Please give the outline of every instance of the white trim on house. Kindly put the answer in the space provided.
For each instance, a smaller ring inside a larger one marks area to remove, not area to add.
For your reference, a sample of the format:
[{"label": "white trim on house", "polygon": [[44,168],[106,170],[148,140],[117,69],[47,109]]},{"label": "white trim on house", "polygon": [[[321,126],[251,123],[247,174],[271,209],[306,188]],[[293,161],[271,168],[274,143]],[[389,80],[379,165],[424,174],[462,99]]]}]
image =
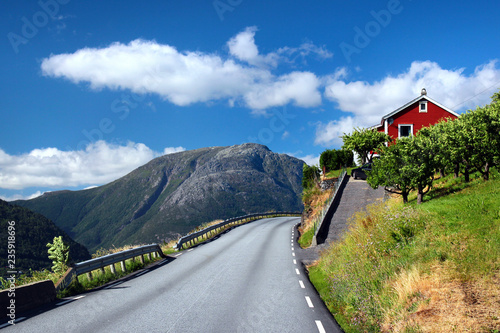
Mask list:
[{"label": "white trim on house", "polygon": [[430,98],[426,95],[422,95],[417,98],[411,101],[397,109],[390,113],[382,117],[382,121],[389,118],[403,110],[415,103],[420,101],[424,99],[425,100],[429,101],[445,110],[446,111],[459,118],[459,114],[444,106]]},{"label": "white trim on house", "polygon": [[401,135],[401,127],[404,126],[409,126],[410,128],[409,134],[411,134],[408,136],[412,136],[414,135],[413,130],[413,124],[398,124],[398,138],[399,138],[403,137]]}]

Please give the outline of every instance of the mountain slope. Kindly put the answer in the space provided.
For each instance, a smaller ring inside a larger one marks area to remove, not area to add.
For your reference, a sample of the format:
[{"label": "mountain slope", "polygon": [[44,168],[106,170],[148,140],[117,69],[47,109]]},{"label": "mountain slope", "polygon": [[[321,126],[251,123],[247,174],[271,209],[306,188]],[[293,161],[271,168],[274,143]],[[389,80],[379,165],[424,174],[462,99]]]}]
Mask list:
[{"label": "mountain slope", "polygon": [[277,211],[297,211],[302,210],[301,195],[302,161],[287,155],[273,153],[265,146],[254,144],[245,144],[229,147],[212,147],[166,155],[155,159],[125,176],[107,185],[83,191],[66,191],[52,192],[28,201],[17,201],[16,204],[26,206],[51,218],[70,235],[93,251],[99,248],[144,242],[157,242],[171,239],[185,233],[204,222],[220,218],[227,218],[256,212]]},{"label": "mountain slope", "polygon": [[89,253],[85,247],[72,240],[64,231],[59,228],[51,221],[42,215],[31,211],[26,208],[12,205],[0,199],[0,232],[0,253],[5,254],[0,257],[0,276],[5,276],[8,263],[7,259],[8,241],[8,222],[13,221],[15,242],[15,270],[25,272],[30,268],[34,270],[38,270],[46,268],[50,269],[52,263],[48,256],[46,244],[53,241],[53,238],[57,236],[63,236],[63,240],[70,246],[70,258],[77,262],[90,259]]}]

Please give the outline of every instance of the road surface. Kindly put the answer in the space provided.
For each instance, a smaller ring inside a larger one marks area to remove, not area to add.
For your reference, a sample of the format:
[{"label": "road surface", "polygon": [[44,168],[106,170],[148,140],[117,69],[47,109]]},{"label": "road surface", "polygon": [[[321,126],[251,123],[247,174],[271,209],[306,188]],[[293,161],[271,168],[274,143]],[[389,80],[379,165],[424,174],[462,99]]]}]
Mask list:
[{"label": "road surface", "polygon": [[97,290],[56,302],[41,310],[17,316],[23,318],[14,326],[3,327],[5,332],[207,332],[342,332],[310,284],[300,262],[296,258],[297,247],[295,226],[301,218],[281,217],[260,220],[241,226],[223,234],[215,240],[175,255],[156,267],[137,272],[133,277]]}]

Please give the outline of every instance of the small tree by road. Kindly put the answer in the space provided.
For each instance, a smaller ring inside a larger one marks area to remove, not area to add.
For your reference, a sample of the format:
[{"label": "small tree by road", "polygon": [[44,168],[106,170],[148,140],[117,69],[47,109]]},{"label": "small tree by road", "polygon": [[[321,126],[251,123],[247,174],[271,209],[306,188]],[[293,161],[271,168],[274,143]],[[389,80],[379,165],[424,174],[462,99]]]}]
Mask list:
[{"label": "small tree by road", "polygon": [[384,147],[384,143],[388,142],[392,139],[387,134],[371,129],[356,128],[351,134],[346,134],[342,135],[343,143],[342,149],[349,150],[356,152],[362,159],[363,163],[368,162],[372,162],[373,155],[383,147]]}]

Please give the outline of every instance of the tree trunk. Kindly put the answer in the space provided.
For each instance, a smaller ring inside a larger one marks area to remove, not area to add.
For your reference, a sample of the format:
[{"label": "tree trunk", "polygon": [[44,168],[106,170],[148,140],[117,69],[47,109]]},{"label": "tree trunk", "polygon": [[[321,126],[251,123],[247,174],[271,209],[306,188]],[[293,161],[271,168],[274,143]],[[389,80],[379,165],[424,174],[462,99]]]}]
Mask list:
[{"label": "tree trunk", "polygon": [[404,203],[408,203],[408,193],[404,192],[402,192],[403,202]]},{"label": "tree trunk", "polygon": [[470,180],[469,167],[467,166],[465,166],[464,173],[465,182],[468,183]]},{"label": "tree trunk", "polygon": [[446,177],[445,176],[444,168],[440,168],[439,171],[441,179],[442,178]]},{"label": "tree trunk", "polygon": [[489,170],[490,166],[489,162],[486,162],[484,169],[483,178],[485,181],[489,180]]},{"label": "tree trunk", "polygon": [[459,167],[460,167],[459,163],[456,163],[454,167],[454,178],[458,178],[459,176]]},{"label": "tree trunk", "polygon": [[423,199],[423,190],[422,186],[418,185],[417,188],[417,204],[421,204]]}]

